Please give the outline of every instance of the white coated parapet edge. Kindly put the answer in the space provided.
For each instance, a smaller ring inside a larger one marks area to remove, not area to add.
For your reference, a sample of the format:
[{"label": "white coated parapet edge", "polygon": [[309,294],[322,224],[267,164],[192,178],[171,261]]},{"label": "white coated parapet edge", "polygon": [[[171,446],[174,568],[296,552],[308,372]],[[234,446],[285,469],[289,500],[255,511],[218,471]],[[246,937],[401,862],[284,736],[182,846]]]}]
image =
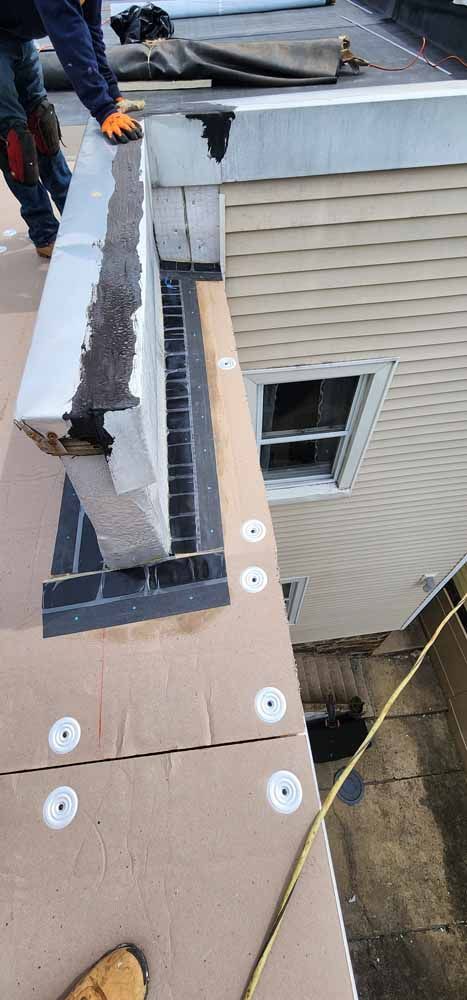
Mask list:
[{"label": "white coated parapet edge", "polygon": [[[145,185],[137,246],[140,269],[141,304],[130,317],[135,340],[132,367],[127,389],[138,403],[122,409],[117,398],[103,414],[103,428],[114,439],[110,454],[62,459],[97,533],[106,564],[111,568],[121,568],[165,557],[170,549],[168,502],[167,445],[163,324],[159,276],[152,229],[151,184],[146,163],[146,143],[132,144],[131,156],[139,158],[139,179]],[[16,408],[16,417],[44,436],[51,431],[63,439],[72,424],[65,419],[81,381],[83,358],[92,343],[88,312],[95,301],[103,264],[110,201],[115,190],[114,167],[116,155],[127,156],[126,147],[113,147],[104,142],[95,123],[89,123],[80,152],[44,290]],[[109,254],[118,246],[118,236]]]},{"label": "white coated parapet edge", "polygon": [[300,93],[231,98],[205,102],[195,113],[204,119],[210,113],[233,113],[226,152],[220,163],[209,155],[204,121],[181,114],[153,116],[148,122],[148,138],[157,163],[158,183],[164,186],[202,185],[219,183],[467,163],[467,80],[339,89],[339,85]]}]

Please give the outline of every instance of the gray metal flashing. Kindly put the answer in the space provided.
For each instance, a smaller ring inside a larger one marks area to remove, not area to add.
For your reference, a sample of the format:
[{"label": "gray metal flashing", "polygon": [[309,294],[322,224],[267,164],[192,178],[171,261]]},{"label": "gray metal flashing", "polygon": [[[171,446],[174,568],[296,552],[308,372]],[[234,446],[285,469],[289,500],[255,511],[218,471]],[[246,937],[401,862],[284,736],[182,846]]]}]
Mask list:
[{"label": "gray metal flashing", "polygon": [[[210,185],[231,182],[456,164],[467,162],[467,133],[465,127],[467,100],[467,80],[446,80],[442,82],[347,89],[280,94],[207,101],[203,103],[202,121],[193,114],[154,115],[144,121],[155,160],[153,167],[161,186]],[[221,119],[230,124],[224,156],[213,155],[206,120],[210,112],[217,129]]]}]

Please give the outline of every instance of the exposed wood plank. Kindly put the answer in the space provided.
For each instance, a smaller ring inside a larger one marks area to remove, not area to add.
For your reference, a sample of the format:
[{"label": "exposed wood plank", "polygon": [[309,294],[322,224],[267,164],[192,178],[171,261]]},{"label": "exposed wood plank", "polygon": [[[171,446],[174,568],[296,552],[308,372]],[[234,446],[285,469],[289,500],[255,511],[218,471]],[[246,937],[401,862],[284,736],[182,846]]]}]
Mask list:
[{"label": "exposed wood plank", "polygon": [[388,220],[384,222],[362,222],[350,224],[302,226],[298,228],[285,228],[276,230],[271,219],[271,229],[263,231],[252,230],[236,233],[227,232],[226,245],[228,256],[261,253],[269,253],[330,247],[368,245],[409,241],[424,239],[463,236],[467,235],[467,214],[449,214],[445,216],[441,212],[439,216]]},{"label": "exposed wood plank", "polygon": [[140,92],[170,90],[194,89],[207,88],[212,87],[212,80],[208,79],[199,79],[195,80],[175,80],[171,81],[157,80],[146,80],[120,82],[119,86],[121,93],[130,92]]},{"label": "exposed wood plank", "polygon": [[270,206],[258,206],[232,207],[226,211],[226,226],[228,232],[239,232],[312,226],[387,220],[463,213],[467,212],[467,186],[444,191],[432,191],[428,197],[424,191],[398,194],[385,194],[373,196],[361,196],[354,198],[326,199],[316,201],[276,203]]},{"label": "exposed wood plank", "polygon": [[224,186],[227,207],[276,203],[280,201],[294,201],[400,192],[415,192],[437,190],[467,186],[467,168],[464,164],[451,166],[418,168],[393,171],[381,171],[286,179],[271,181],[241,182]]},{"label": "exposed wood plank", "polygon": [[202,187],[185,187],[185,207],[189,242],[191,249],[191,258],[193,262],[208,263],[220,263],[219,214],[219,191],[217,186],[206,186]]},{"label": "exposed wood plank", "polygon": [[156,240],[160,256],[164,259],[179,261],[190,261],[191,253],[187,230],[184,195],[182,188],[167,188],[155,187],[153,191],[153,211]]}]

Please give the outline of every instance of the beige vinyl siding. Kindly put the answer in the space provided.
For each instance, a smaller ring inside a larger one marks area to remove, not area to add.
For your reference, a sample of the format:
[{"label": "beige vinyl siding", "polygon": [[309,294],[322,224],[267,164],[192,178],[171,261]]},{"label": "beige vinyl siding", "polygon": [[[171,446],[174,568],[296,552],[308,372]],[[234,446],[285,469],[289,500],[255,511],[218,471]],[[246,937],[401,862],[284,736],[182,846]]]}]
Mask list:
[{"label": "beige vinyl siding", "polygon": [[381,358],[399,359],[395,375],[350,497],[332,497],[272,507],[282,578],[311,577],[298,626],[291,629],[294,642],[398,629],[425,598],[419,580],[425,572],[446,576],[467,550],[467,166],[422,169],[226,185],[226,284],[240,359],[245,370]]}]

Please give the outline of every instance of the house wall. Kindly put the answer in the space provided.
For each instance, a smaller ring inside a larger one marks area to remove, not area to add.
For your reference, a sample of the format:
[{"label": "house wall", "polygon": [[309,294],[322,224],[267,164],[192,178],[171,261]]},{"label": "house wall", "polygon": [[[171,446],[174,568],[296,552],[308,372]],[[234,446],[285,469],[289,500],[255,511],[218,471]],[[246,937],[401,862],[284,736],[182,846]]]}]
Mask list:
[{"label": "house wall", "polygon": [[291,629],[294,643],[398,629],[424,599],[419,577],[432,572],[445,577],[467,550],[467,464],[464,457],[467,445],[467,166],[449,166],[224,185],[227,289],[241,363],[245,369],[376,358],[398,358],[399,364],[350,497],[327,498],[272,508],[282,577],[311,576],[299,623]]},{"label": "house wall", "polygon": [[[467,631],[462,619],[456,614],[447,623],[431,650],[430,655],[438,670],[439,677],[447,696],[448,702],[450,723],[467,769]],[[420,617],[426,634],[431,636],[444,617],[452,608],[454,603],[445,589],[442,589],[425,608]],[[467,564],[454,576],[453,581],[460,597],[467,593]]]}]

